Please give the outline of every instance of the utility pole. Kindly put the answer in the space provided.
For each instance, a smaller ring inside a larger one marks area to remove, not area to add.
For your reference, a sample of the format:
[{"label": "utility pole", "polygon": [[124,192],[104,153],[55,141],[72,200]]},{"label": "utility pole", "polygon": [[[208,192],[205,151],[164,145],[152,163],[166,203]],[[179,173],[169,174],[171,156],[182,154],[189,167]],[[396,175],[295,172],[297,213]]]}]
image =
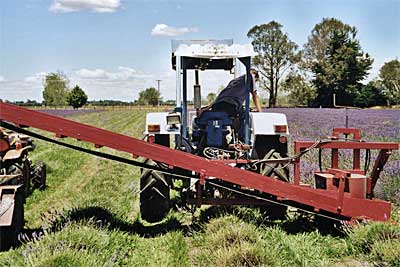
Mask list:
[{"label": "utility pole", "polygon": [[160,105],[160,82],[163,80],[158,79],[156,80],[158,84],[158,99],[157,104],[158,102],[158,108]]}]

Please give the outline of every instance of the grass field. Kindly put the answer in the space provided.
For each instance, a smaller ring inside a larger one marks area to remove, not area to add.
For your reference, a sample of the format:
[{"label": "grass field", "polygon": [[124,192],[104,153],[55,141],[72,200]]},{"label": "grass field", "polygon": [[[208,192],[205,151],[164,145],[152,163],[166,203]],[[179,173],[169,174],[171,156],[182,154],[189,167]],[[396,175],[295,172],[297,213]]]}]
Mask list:
[{"label": "grass field", "polygon": [[[140,220],[138,199],[139,187],[139,169],[134,167],[102,159],[36,140],[37,148],[31,155],[32,159],[45,161],[48,166],[48,188],[43,191],[35,191],[27,200],[25,207],[26,230],[23,243],[19,248],[0,254],[0,266],[86,266],[90,267],[113,266],[400,266],[400,212],[394,207],[393,223],[373,223],[360,225],[341,234],[326,234],[304,215],[292,213],[287,221],[270,222],[265,220],[258,211],[248,208],[235,208],[229,209],[207,208],[197,212],[193,218],[191,213],[172,211],[162,223],[153,225]],[[141,137],[144,127],[146,110],[116,110],[104,112],[72,115],[71,119],[128,135]],[[399,170],[396,166],[399,158],[398,152],[392,159],[394,176],[388,178],[393,197],[398,193]],[[293,132],[298,136],[312,128],[294,120],[289,110],[288,119],[293,125]],[[400,129],[392,117],[396,119],[396,114],[387,118],[389,128]],[[73,140],[63,139],[68,142],[90,148],[88,144]],[[128,156],[102,147],[104,152]],[[399,141],[398,136],[389,136],[388,140]]]}]

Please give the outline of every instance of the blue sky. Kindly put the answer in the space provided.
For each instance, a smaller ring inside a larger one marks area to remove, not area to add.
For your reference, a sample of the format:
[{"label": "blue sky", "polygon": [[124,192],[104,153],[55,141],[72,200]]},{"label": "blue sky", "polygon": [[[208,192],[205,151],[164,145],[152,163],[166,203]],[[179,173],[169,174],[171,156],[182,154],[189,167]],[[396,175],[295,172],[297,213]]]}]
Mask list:
[{"label": "blue sky", "polygon": [[[276,20],[281,23],[291,39],[301,46],[306,42],[311,29],[325,17],[335,17],[350,25],[357,27],[359,40],[364,51],[369,53],[375,60],[369,79],[376,77],[383,63],[400,56],[400,0],[382,1],[359,0],[335,1],[288,0],[284,1],[254,1],[224,0],[220,1],[116,0],[1,0],[0,8],[0,98],[12,100],[41,99],[43,87],[42,80],[46,73],[62,70],[69,78],[72,86],[78,83],[88,94],[90,99],[117,99],[130,101],[137,98],[139,91],[149,86],[156,86],[156,79],[161,79],[161,92],[165,99],[174,99],[175,76],[170,64],[170,39],[216,39],[233,38],[236,43],[244,44],[250,42],[246,35],[247,31],[254,25]],[[201,75],[204,95],[227,83],[231,77],[227,72],[209,72]]]}]

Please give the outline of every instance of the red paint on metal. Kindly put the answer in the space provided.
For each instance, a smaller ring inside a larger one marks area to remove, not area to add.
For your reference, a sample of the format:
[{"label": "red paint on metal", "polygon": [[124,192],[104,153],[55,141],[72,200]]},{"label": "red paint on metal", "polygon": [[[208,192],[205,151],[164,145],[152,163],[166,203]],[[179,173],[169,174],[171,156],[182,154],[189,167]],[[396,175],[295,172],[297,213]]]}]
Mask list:
[{"label": "red paint on metal", "polygon": [[4,152],[8,150],[9,149],[9,145],[7,141],[3,139],[0,139],[0,152]]},{"label": "red paint on metal", "polygon": [[359,129],[355,128],[334,128],[333,132],[333,136],[336,137],[340,137],[340,135],[345,135],[345,136],[349,135],[353,135],[353,139],[357,140],[361,140],[361,132]]},{"label": "red paint on metal", "polygon": [[[388,158],[385,155],[383,151],[390,153],[391,150],[396,150],[399,148],[399,144],[394,142],[356,142],[340,141],[332,140],[332,142],[323,143],[319,144],[316,148],[328,149],[332,149],[332,155],[331,168],[338,168],[338,149],[351,149],[355,150],[366,149],[382,149],[375,163],[374,168],[372,172],[371,177],[376,177],[377,180],[382,169]],[[314,145],[314,142],[308,141],[294,141],[294,150],[295,154],[299,153],[305,149]],[[296,159],[294,165],[294,183],[299,185],[300,181],[300,159]],[[358,168],[353,170],[347,170],[354,173],[366,174]],[[357,157],[356,160],[360,160]],[[354,167],[354,161],[353,164]]]},{"label": "red paint on metal", "polygon": [[[271,202],[270,202],[263,200],[259,200],[252,198],[247,198],[242,197],[238,198],[202,198],[201,200],[201,204],[204,205],[230,205],[228,206],[235,205],[249,205],[262,206],[266,206],[271,205]],[[198,200],[193,198],[188,200],[188,204],[193,204],[198,205]]]},{"label": "red paint on metal", "polygon": [[345,182],[345,178],[342,174],[339,179],[339,196],[337,202],[337,209],[339,214],[341,213],[343,205],[344,192]]},{"label": "red paint on metal", "polygon": [[[395,142],[353,142],[337,141],[333,140],[332,142],[322,143],[321,144],[317,146],[317,148],[330,149],[380,149],[395,150],[399,148],[399,144]],[[315,142],[311,141],[295,141],[295,147],[297,144],[297,150],[304,149],[314,145]]]},{"label": "red paint on metal", "polygon": [[155,143],[155,136],[153,135],[148,135],[147,140],[149,143]]},{"label": "red paint on metal", "polygon": [[[214,160],[212,158],[212,161],[217,161],[222,162],[226,164],[232,164],[230,163],[239,164],[247,164],[252,162],[252,160],[240,159],[230,159]],[[281,162],[285,162],[287,161],[283,161]]]},{"label": "red paint on metal", "polygon": [[352,175],[350,179],[349,180],[349,190],[352,197],[359,198],[366,198],[367,192],[367,177],[364,175]]},{"label": "red paint on metal", "polygon": [[339,153],[338,149],[332,149],[331,162],[331,167],[334,168],[338,168],[339,157]]},{"label": "red paint on metal", "polygon": [[[150,143],[134,138],[102,129],[72,121],[66,119],[19,107],[6,103],[0,102],[0,120],[6,121],[17,124],[21,124],[55,133],[62,134],[73,138],[130,153],[192,171],[203,174],[207,177],[213,177],[242,186],[252,188],[278,197],[282,197],[292,201],[330,212],[337,213],[337,205],[338,193],[325,190],[306,188],[284,182],[252,172],[229,166],[222,162],[213,161],[197,156],[155,144]],[[372,220],[386,221],[390,216],[391,204],[384,201],[352,198],[349,194],[344,194],[340,214],[346,217],[365,217]],[[381,143],[391,149],[399,145]],[[321,147],[328,147],[334,144],[321,144]],[[356,143],[361,149],[366,143]],[[297,150],[302,146],[297,145]]]},{"label": "red paint on metal", "polygon": [[361,161],[360,158],[360,149],[354,149],[353,152],[353,169],[356,170],[360,170],[360,164],[361,166],[360,161]]}]

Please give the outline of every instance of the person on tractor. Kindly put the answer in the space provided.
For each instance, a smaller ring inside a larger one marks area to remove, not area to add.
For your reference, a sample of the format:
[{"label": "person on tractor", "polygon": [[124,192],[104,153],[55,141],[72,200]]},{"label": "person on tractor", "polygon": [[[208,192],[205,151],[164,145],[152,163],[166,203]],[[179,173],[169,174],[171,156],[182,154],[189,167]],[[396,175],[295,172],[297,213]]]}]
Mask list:
[{"label": "person on tractor", "polygon": [[[210,105],[206,107],[202,108],[201,113],[206,110],[217,111],[222,111],[226,112],[229,116],[233,118],[237,117],[240,113],[247,94],[246,81],[246,75],[243,75],[230,81],[228,85],[221,91],[214,102]],[[250,88],[250,93],[252,96],[252,98],[258,112],[262,112],[261,106],[257,92],[255,84],[259,81],[259,76],[258,71],[253,68],[250,71],[252,80]]]}]

